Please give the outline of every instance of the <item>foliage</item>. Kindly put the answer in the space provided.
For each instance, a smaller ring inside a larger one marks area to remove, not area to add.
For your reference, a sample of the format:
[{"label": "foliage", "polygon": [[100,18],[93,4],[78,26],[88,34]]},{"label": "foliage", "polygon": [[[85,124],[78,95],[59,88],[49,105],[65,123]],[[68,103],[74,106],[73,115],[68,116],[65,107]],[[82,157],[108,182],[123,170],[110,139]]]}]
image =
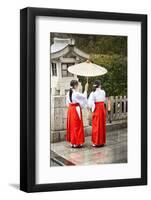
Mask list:
[{"label": "foliage", "polygon": [[75,38],[76,42],[76,46],[83,50],[84,51],[88,53],[101,54],[105,54],[109,55],[116,54],[121,54],[126,56],[127,54],[127,37],[117,36],[106,36],[90,35],[92,36],[86,35],[80,35],[80,37],[79,38],[76,34]]},{"label": "foliage", "polygon": [[[106,95],[109,96],[123,96],[127,94],[127,57],[126,57],[122,55],[115,54],[111,55],[97,54],[91,54],[91,61],[106,68],[108,71],[108,73],[103,76],[94,77],[90,77],[89,80],[89,92],[92,91],[92,87],[94,80],[98,79],[101,81],[101,85],[104,90],[106,91]],[[82,77],[79,77],[79,79],[82,83],[83,86],[86,82],[86,78]]]}]

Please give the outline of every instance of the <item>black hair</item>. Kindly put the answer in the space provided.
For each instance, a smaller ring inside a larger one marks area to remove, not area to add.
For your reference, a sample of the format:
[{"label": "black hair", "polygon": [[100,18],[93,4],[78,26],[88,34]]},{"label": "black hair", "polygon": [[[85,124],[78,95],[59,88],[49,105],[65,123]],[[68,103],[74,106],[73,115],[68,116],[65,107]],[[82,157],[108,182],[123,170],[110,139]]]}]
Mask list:
[{"label": "black hair", "polygon": [[72,96],[73,90],[71,89],[74,89],[76,85],[77,87],[78,85],[78,81],[76,80],[71,80],[70,84],[69,97],[69,98],[72,103]]},{"label": "black hair", "polygon": [[100,80],[96,80],[93,84],[93,90],[95,93],[96,89],[97,88],[101,86],[101,84]]}]

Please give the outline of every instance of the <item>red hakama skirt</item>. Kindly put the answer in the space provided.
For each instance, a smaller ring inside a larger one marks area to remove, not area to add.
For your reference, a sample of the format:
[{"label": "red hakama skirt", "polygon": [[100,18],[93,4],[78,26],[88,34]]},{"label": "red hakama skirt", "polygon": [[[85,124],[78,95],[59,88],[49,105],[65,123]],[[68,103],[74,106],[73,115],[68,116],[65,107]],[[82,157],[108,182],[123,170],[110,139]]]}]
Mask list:
[{"label": "red hakama skirt", "polygon": [[106,110],[104,104],[104,102],[95,102],[95,109],[92,115],[92,143],[95,145],[104,145],[106,142]]},{"label": "red hakama skirt", "polygon": [[[66,141],[70,142],[73,146],[74,143],[75,145],[79,145],[84,143],[84,130],[82,116],[82,112],[80,105],[77,103],[72,103],[70,104],[69,105],[67,115],[67,128],[66,137]],[[76,109],[77,105],[78,106],[80,107],[80,118],[79,116]]]}]

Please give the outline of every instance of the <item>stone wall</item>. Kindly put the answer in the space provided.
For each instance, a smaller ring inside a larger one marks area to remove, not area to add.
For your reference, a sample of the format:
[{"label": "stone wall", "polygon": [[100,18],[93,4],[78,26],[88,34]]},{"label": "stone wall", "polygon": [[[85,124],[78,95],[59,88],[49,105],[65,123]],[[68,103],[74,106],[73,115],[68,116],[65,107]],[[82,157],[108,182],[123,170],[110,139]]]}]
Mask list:
[{"label": "stone wall", "polygon": [[[59,141],[65,139],[66,129],[67,110],[68,109],[66,105],[66,100],[65,96],[52,96],[51,99],[51,123],[50,121],[51,125],[51,142]],[[88,115],[88,113],[86,109],[84,109],[82,110],[84,126],[87,127],[89,126]]]}]

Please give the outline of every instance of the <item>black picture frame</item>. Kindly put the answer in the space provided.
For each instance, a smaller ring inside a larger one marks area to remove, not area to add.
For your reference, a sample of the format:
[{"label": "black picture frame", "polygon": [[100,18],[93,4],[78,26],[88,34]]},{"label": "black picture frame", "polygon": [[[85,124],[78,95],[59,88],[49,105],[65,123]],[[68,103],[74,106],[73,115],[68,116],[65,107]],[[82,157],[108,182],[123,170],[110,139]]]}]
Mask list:
[{"label": "black picture frame", "polygon": [[[20,188],[22,191],[29,192],[55,191],[62,190],[88,189],[93,188],[118,187],[124,186],[145,185],[147,184],[147,15],[139,14],[114,13],[108,12],[96,12],[92,11],[55,9],[41,8],[35,8],[29,7],[20,10]],[[35,104],[36,100],[35,89],[36,76],[35,74],[36,70],[35,59],[35,20],[37,16],[44,16],[65,17],[74,18],[95,19],[111,20],[137,22],[141,22],[141,91],[141,178],[134,178],[130,179],[90,181],[80,182],[60,183],[40,184],[36,184],[35,180],[36,176],[36,169],[35,156],[36,152],[35,147],[35,139],[36,135],[35,130],[35,110],[36,112]]]}]

